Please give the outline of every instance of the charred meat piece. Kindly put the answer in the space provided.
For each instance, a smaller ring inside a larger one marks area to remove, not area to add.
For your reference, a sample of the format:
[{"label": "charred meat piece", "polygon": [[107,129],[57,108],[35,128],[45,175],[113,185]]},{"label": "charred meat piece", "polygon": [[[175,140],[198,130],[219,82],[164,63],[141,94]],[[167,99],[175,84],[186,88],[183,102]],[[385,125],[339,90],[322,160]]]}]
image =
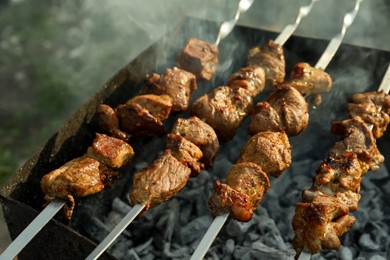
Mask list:
[{"label": "charred meat piece", "polygon": [[248,131],[249,134],[253,135],[262,131],[285,131],[288,135],[293,136],[297,135],[307,127],[309,119],[308,108],[308,104],[302,95],[294,88],[288,84],[283,84],[277,88],[268,98],[266,104],[265,102],[258,104],[256,113],[252,116],[252,120],[249,126]]},{"label": "charred meat piece", "polygon": [[293,241],[293,245],[297,253],[300,254],[305,249],[312,253],[317,253],[324,249],[337,249],[340,245],[339,237],[349,230],[355,221],[354,217],[348,215],[348,207],[330,196],[315,196],[311,203],[303,202],[296,203],[296,211],[292,221],[292,225],[295,232],[295,237]]},{"label": "charred meat piece", "polygon": [[105,104],[100,104],[97,108],[95,116],[96,121],[99,127],[104,131],[110,134],[115,137],[125,141],[128,141],[130,137],[128,134],[120,130],[119,121],[119,120],[115,113],[114,109],[113,109],[109,106]]},{"label": "charred meat piece", "polygon": [[345,153],[345,151],[349,151],[357,154],[359,160],[364,166],[362,167],[367,167],[367,170],[375,171],[379,168],[380,164],[384,162],[384,157],[379,151],[376,145],[376,141],[372,133],[368,127],[360,118],[354,118],[336,122],[333,122],[331,129],[331,132],[337,135],[341,135],[343,138],[343,140],[336,143],[330,152],[330,156],[337,157]]},{"label": "charred meat piece", "polygon": [[198,162],[202,159],[203,155],[202,151],[194,144],[185,138],[178,134],[168,134],[167,139],[166,149],[170,150],[173,157],[174,157],[184,165],[191,169],[192,173],[191,172],[191,177],[197,176],[204,167],[204,163]]},{"label": "charred meat piece", "polygon": [[150,75],[146,75],[145,83],[147,86],[146,93],[160,95],[167,95],[171,98],[172,106],[172,111],[177,112],[185,111],[188,107],[191,92],[197,89],[196,79],[195,75],[187,71],[174,67],[173,69],[167,68],[164,75],[160,75],[155,73]]},{"label": "charred meat piece", "polygon": [[215,189],[213,194],[209,199],[209,207],[213,216],[215,217],[224,213],[230,213],[231,218],[244,222],[249,221],[252,217],[254,211],[260,203],[264,195],[268,190],[270,186],[270,182],[266,174],[256,164],[248,162],[235,164],[229,173],[225,185],[216,180],[214,185]]},{"label": "charred meat piece", "polygon": [[193,116],[187,119],[180,118],[176,121],[172,129],[172,133],[179,134],[194,144],[199,147],[203,154],[201,161],[205,164],[205,167],[210,167],[214,160],[219,147],[219,142],[216,134],[213,128],[209,125],[198,118],[198,117]]},{"label": "charred meat piece", "polygon": [[352,118],[359,117],[366,123],[373,125],[373,133],[375,138],[380,138],[386,130],[390,120],[389,113],[390,115],[390,95],[386,94],[382,92],[369,92],[365,93],[360,93],[353,95],[351,101],[348,105],[349,114]]},{"label": "charred meat piece", "polygon": [[145,205],[145,211],[152,207],[156,206],[171,198],[185,186],[191,174],[191,170],[180,162],[174,157],[172,155],[169,150],[165,150],[149,167],[140,171],[134,175],[132,190],[130,194],[131,201],[133,205],[137,204],[141,204]]},{"label": "charred meat piece", "polygon": [[228,85],[232,88],[240,88],[240,87],[248,90],[253,97],[254,97],[258,94],[263,91],[265,84],[265,73],[263,68],[261,67],[257,67],[249,66],[247,67],[241,68],[241,69],[231,75],[228,81]]},{"label": "charred meat piece", "polygon": [[167,95],[161,95],[147,94],[145,95],[139,95],[127,101],[126,104],[137,104],[148,111],[151,115],[158,119],[158,120],[163,121],[168,118],[169,115],[171,111],[172,105],[171,98]]},{"label": "charred meat piece", "polygon": [[233,218],[239,221],[243,222],[247,222],[252,219],[253,214],[253,210],[249,196],[232,188],[228,185],[216,180],[214,184],[214,192],[210,198],[209,197],[208,206],[213,217],[226,213],[230,213]]},{"label": "charred meat piece", "polygon": [[165,127],[161,121],[157,118],[150,114],[148,110],[142,107],[139,104],[135,103],[133,104],[121,104],[115,108],[115,113],[118,117],[121,129],[136,136],[152,136],[156,135],[158,136],[162,136],[166,133]]},{"label": "charred meat piece", "polygon": [[332,80],[329,74],[324,71],[324,70],[310,66],[308,63],[299,63],[294,66],[290,75],[289,83],[300,92],[303,96],[315,95],[319,95],[330,91],[332,84]]},{"label": "charred meat piece", "polygon": [[116,169],[122,168],[126,165],[133,159],[134,155],[134,151],[132,147],[127,143],[122,140],[102,134],[97,133],[92,145],[89,147],[87,152],[88,156],[97,160],[107,166]]},{"label": "charred meat piece", "polygon": [[67,201],[67,205],[64,208],[64,214],[66,219],[70,221],[75,204],[74,197],[82,197],[98,193],[108,184],[110,184],[113,178],[117,176],[117,173],[107,167],[103,164],[96,160],[85,156],[79,157],[68,162],[59,168],[45,175],[41,180],[41,189],[45,195],[45,199],[48,203],[55,198],[63,199]]},{"label": "charred meat piece", "polygon": [[247,57],[249,66],[254,66],[263,68],[265,72],[265,79],[269,82],[274,86],[280,84],[284,81],[285,77],[285,60],[283,52],[283,48],[278,44],[271,40],[269,40],[265,46],[259,46],[255,47],[250,50]]},{"label": "charred meat piece", "polygon": [[193,73],[198,77],[207,80],[211,80],[216,71],[218,63],[218,48],[214,45],[205,42],[193,37],[190,37],[182,51],[178,57],[177,62],[177,66]]},{"label": "charred meat piece", "polygon": [[260,167],[262,171],[266,172],[268,176],[270,175],[276,177],[280,176],[281,173],[290,166],[291,162],[291,147],[289,142],[288,137],[284,132],[261,132],[249,138],[251,139],[246,143],[241,152],[238,162],[251,162],[256,164]]},{"label": "charred meat piece", "polygon": [[191,108],[191,115],[196,116],[211,126],[215,131],[220,141],[227,141],[233,138],[237,129],[242,123],[244,119],[253,109],[253,101],[251,96],[247,90],[242,88],[235,89],[225,86],[221,86],[209,93],[204,95],[194,102]]}]

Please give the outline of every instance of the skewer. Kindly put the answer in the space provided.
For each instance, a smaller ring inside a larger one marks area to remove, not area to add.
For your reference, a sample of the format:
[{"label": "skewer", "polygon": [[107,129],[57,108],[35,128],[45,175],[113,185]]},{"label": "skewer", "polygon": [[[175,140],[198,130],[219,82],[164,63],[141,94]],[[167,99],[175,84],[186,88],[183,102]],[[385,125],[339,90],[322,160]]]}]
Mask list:
[{"label": "skewer", "polygon": [[[385,93],[389,93],[390,89],[390,64],[389,64],[384,76],[380,85],[377,92],[382,91]],[[299,256],[298,260],[310,260],[312,254],[306,251],[302,251],[300,255]],[[373,129],[373,125],[369,125],[368,127],[371,131]]]},{"label": "skewer", "polygon": [[17,256],[17,255],[29,242],[56,214],[65,204],[65,201],[57,199],[52,200],[44,209],[18,236],[6,249],[0,256],[0,259],[12,259]]},{"label": "skewer", "polygon": [[[324,70],[328,65],[332,59],[340,45],[345,35],[346,31],[353,22],[356,16],[359,9],[360,3],[364,0],[356,0],[355,4],[354,9],[346,14],[345,15],[343,20],[343,24],[341,32],[334,36],[323,53],[319,60],[315,66],[315,68],[320,68]],[[191,260],[203,259],[212,243],[230,215],[229,213],[225,213],[216,217],[215,217],[213,221],[208,230],[202,239],[200,243],[192,255]],[[307,257],[304,252],[300,255],[304,258],[298,260],[309,260],[311,256],[310,253]],[[308,14],[308,12],[302,11],[302,6],[298,17],[302,14]],[[276,40],[284,40],[284,37],[279,36]],[[286,28],[282,33],[290,31]],[[310,6],[316,1],[312,1],[312,3],[308,6]],[[276,42],[282,45],[284,43]],[[297,21],[300,21],[300,19],[297,18]]]},{"label": "skewer", "polygon": [[[141,213],[145,206],[146,205],[136,204],[125,216],[117,225],[93,251],[89,255],[85,260],[93,260],[98,258],[116,239],[131,222]],[[234,19],[222,23],[215,43],[217,47],[220,41],[230,34],[237,22],[240,16],[240,14],[246,11],[250,8],[254,1],[255,0],[240,0],[236,14]],[[317,0],[311,0],[314,1],[319,1]]]}]

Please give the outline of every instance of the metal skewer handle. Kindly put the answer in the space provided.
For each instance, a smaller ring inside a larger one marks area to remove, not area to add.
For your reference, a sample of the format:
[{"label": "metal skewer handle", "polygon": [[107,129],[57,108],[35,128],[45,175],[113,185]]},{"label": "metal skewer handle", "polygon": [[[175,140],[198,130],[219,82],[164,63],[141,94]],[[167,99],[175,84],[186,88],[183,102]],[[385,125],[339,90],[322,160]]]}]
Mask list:
[{"label": "metal skewer handle", "polygon": [[278,36],[275,40],[276,43],[280,45],[283,45],[290,37],[296,29],[301,21],[301,19],[308,15],[310,12],[315,3],[320,0],[311,0],[310,4],[300,7],[298,16],[296,18],[295,23],[287,25],[283,30]]},{"label": "metal skewer handle", "polygon": [[38,216],[20,233],[16,239],[12,241],[12,242],[0,256],[0,259],[14,259],[20,252],[30,241],[56,214],[66,203],[62,200],[55,199],[50,202]]},{"label": "metal skewer handle", "polygon": [[218,46],[221,40],[231,33],[239,18],[241,13],[245,12],[250,8],[254,1],[255,0],[240,0],[236,14],[234,18],[234,19],[224,22],[222,24],[220,28],[219,33],[216,40],[215,45]]},{"label": "metal skewer handle", "polygon": [[359,10],[360,6],[360,3],[364,0],[356,0],[355,5],[352,11],[349,12],[344,16],[342,29],[341,32],[331,39],[331,40],[323,54],[315,66],[316,68],[320,68],[324,70],[328,65],[332,59],[341,44],[341,43],[348,28],[350,27],[354,20]]}]

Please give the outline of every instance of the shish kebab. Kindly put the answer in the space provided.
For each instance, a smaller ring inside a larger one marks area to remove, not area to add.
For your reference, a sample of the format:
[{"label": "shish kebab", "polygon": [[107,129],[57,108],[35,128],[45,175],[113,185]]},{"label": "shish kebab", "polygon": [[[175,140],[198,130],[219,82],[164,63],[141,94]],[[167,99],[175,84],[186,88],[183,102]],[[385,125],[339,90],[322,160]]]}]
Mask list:
[{"label": "shish kebab", "polygon": [[[178,119],[173,128],[172,133],[167,136],[167,144],[165,152],[156,159],[151,166],[135,174],[133,184],[133,189],[130,195],[134,207],[86,259],[97,259],[142,210],[144,211],[169,199],[184,187],[190,176],[197,176],[204,165],[210,166],[213,161],[218,148],[218,139],[222,141],[229,141],[234,135],[236,130],[241,124],[244,118],[251,112],[252,98],[262,91],[266,80],[269,84],[274,85],[281,83],[284,79],[285,68],[283,52],[279,44],[269,41],[267,46],[253,48],[249,54],[253,61],[251,66],[245,67],[232,75],[229,80],[228,86],[222,86],[196,100],[191,108],[191,117],[187,119]],[[313,5],[318,0],[313,0],[310,5],[301,8],[295,24],[287,26],[278,39],[282,45],[293,32],[302,18],[309,13]],[[260,67],[259,62],[264,68],[265,64],[270,65],[266,70]],[[208,137],[201,137],[206,133]]]},{"label": "shish kebab", "polygon": [[376,171],[384,161],[384,157],[377,149],[376,142],[385,132],[390,121],[390,95],[388,95],[390,88],[390,63],[378,91],[354,94],[347,106],[350,118],[340,121],[332,122],[331,133],[342,136],[342,140],[335,143],[318,169],[313,179],[312,188],[302,191],[302,202],[297,202],[295,214],[292,220],[292,224],[295,235],[293,245],[296,251],[296,258],[303,260],[310,259],[311,255],[319,252],[324,249],[336,249],[340,247],[340,237],[350,230],[355,222],[355,217],[349,215],[358,208],[360,185],[363,176],[369,171]]},{"label": "shish kebab", "polygon": [[241,13],[250,8],[254,0],[241,0],[236,14],[233,20],[222,24],[216,44],[209,44],[195,38],[191,38],[177,61],[177,65],[182,69],[176,67],[166,70],[164,75],[153,74],[146,76],[145,83],[148,89],[114,109],[107,105],[102,104],[97,108],[96,115],[99,127],[113,137],[97,133],[94,142],[88,149],[87,153],[80,157],[72,160],[42,178],[41,185],[48,204],[45,208],[11,244],[3,253],[1,257],[13,259],[24,247],[62,207],[65,218],[69,221],[72,215],[75,204],[74,197],[82,197],[98,193],[117,176],[116,170],[123,167],[130,162],[135,153],[129,143],[131,135],[150,136],[165,134],[165,128],[162,121],[166,119],[171,112],[178,113],[187,109],[191,93],[197,89],[196,77],[209,81],[214,75],[218,61],[218,43],[231,32]]},{"label": "shish kebab", "polygon": [[[214,184],[215,191],[209,199],[209,207],[214,218],[213,222],[190,259],[202,259],[206,254],[209,248],[226,221],[230,217],[236,220],[245,222],[251,219],[254,211],[260,203],[263,197],[269,189],[270,183],[268,176],[278,177],[282,172],[290,166],[291,160],[291,148],[289,144],[287,135],[299,134],[307,125],[307,118],[301,117],[296,117],[295,120],[301,120],[301,127],[296,131],[289,133],[275,113],[271,106],[266,102],[258,104],[259,113],[254,115],[248,130],[253,136],[244,146],[237,164],[233,166],[226,179],[226,184],[216,181]],[[357,0],[354,9],[344,16],[344,21],[341,33],[336,35],[330,42],[323,54],[315,66],[315,68],[324,70],[327,66],[336,52],[341,43],[347,28],[351,25],[358,11],[361,0]],[[275,101],[278,97],[281,98],[287,91],[286,86],[294,90],[294,81],[290,86],[282,85],[278,90],[269,97],[268,101],[274,103],[275,107],[280,107],[286,100]],[[299,85],[295,85],[298,91],[304,94],[308,94],[301,90]],[[293,69],[292,75],[296,74]],[[295,101],[295,106],[298,102],[299,101]]]}]

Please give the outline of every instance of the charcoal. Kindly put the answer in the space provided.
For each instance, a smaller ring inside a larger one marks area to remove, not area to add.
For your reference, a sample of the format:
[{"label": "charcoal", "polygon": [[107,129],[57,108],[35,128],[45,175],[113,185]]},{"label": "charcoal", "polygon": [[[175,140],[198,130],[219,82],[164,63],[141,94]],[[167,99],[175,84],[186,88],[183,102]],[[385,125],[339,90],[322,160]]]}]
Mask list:
[{"label": "charcoal", "polygon": [[370,234],[365,233],[361,235],[359,239],[359,244],[363,249],[370,250],[376,250],[380,248],[380,245],[378,244],[372,239]]},{"label": "charcoal", "polygon": [[183,258],[189,254],[189,248],[185,247],[180,247],[176,246],[176,248],[172,249],[171,247],[171,243],[165,243],[164,246],[163,254],[166,258],[171,259],[178,259]]},{"label": "charcoal", "polygon": [[226,230],[229,235],[239,240],[242,240],[243,236],[245,236],[245,233],[255,224],[253,220],[252,221],[246,222],[230,221],[226,226]]},{"label": "charcoal", "polygon": [[190,222],[186,225],[182,227],[180,232],[182,243],[187,244],[191,243],[196,240],[201,239],[201,238],[206,232],[212,221],[212,217],[208,215],[204,215],[204,216],[197,218]]},{"label": "charcoal", "polygon": [[117,212],[123,215],[123,216],[127,214],[131,209],[131,206],[127,204],[127,203],[123,201],[119,198],[115,198],[112,203],[112,209]]},{"label": "charcoal", "polygon": [[232,239],[227,239],[225,245],[224,250],[224,254],[227,255],[231,255],[234,251],[235,245],[235,241]]},{"label": "charcoal", "polygon": [[135,252],[139,254],[144,253],[142,252],[146,251],[151,248],[151,245],[153,241],[153,238],[152,237],[147,240],[147,241],[142,244],[140,244],[134,248]]},{"label": "charcoal", "polygon": [[138,255],[135,251],[134,249],[131,249],[127,251],[125,256],[123,256],[123,259],[134,260],[140,260],[139,256]]},{"label": "charcoal", "polygon": [[351,250],[347,247],[345,246],[341,246],[338,251],[339,251],[340,259],[341,260],[353,260],[353,254]]}]

